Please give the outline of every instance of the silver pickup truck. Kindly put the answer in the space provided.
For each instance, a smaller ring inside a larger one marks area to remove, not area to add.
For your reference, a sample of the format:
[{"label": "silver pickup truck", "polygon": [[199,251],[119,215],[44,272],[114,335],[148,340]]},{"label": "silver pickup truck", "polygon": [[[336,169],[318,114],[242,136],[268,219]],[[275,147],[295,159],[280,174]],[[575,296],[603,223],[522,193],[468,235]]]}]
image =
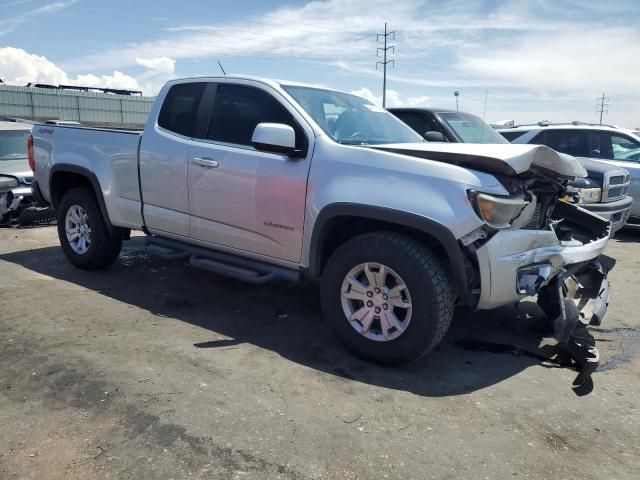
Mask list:
[{"label": "silver pickup truck", "polygon": [[539,145],[430,144],[388,112],[357,96],[293,83],[246,77],[227,76],[170,81],[160,92],[143,133],[47,125],[34,126],[32,156],[37,192],[58,209],[58,229],[61,245],[70,262],[83,269],[100,269],[115,261],[131,230],[143,230],[151,252],[170,258],[188,259],[192,265],[254,283],[305,278],[319,280],[324,315],[342,341],[357,355],[379,363],[394,364],[411,361],[433,348],[444,337],[457,304],[476,309],[493,309],[535,295],[557,330],[556,334],[574,353],[583,348],[583,365],[597,364],[597,352],[574,332],[589,323],[599,323],[606,310],[609,293],[606,275],[613,262],[601,255],[610,237],[610,223],[576,206],[560,201],[570,180],[587,174],[575,159]]}]

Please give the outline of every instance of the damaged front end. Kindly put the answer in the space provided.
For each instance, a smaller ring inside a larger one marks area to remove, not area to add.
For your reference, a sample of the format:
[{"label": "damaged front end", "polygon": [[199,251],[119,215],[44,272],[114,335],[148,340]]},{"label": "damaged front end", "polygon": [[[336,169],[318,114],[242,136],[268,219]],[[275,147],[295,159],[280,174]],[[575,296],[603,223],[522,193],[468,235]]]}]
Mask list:
[{"label": "damaged front end", "polygon": [[525,175],[500,179],[512,195],[520,195],[526,202],[518,217],[513,219],[509,228],[490,232],[483,238],[467,246],[476,258],[479,266],[480,281],[478,309],[489,309],[519,301],[526,297],[538,296],[538,303],[553,325],[555,338],[565,346],[580,372],[574,383],[574,387],[590,383],[590,375],[597,369],[599,358],[594,339],[587,329],[587,325],[600,324],[607,310],[609,299],[608,273],[616,261],[602,254],[610,238],[611,226],[609,222],[581,208],[561,200],[565,192],[566,182],[562,179],[533,169]]},{"label": "damaged front end", "polygon": [[547,285],[538,290],[538,304],[553,324],[554,338],[566,346],[580,373],[573,382],[574,387],[583,386],[591,382],[591,374],[596,371],[599,363],[599,355],[594,338],[586,327],[590,325],[600,325],[609,305],[609,287],[607,275],[615,264],[615,259],[602,255],[584,264],[572,265]]}]

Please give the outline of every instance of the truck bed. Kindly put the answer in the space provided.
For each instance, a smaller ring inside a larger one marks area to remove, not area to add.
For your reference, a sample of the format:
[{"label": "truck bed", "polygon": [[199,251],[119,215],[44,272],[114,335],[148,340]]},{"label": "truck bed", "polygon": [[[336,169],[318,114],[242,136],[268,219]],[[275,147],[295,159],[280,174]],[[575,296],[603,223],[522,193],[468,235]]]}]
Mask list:
[{"label": "truck bed", "polygon": [[50,201],[49,182],[50,176],[55,175],[56,169],[66,165],[72,165],[77,169],[86,169],[98,183],[104,195],[105,206],[112,224],[131,228],[140,228],[142,224],[140,209],[140,196],[138,178],[138,148],[143,131],[83,127],[48,125],[34,125],[33,131],[42,141],[35,152],[36,166],[35,177],[45,198]]}]

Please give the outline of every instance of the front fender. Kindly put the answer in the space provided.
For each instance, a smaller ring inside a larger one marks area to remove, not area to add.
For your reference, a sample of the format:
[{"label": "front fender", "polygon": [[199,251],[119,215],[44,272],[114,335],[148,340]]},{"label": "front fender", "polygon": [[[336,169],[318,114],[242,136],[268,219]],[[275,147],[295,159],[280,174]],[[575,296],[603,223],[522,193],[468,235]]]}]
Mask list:
[{"label": "front fender", "polygon": [[315,222],[310,244],[308,275],[313,278],[319,278],[322,272],[323,260],[323,246],[332,232],[328,226],[331,220],[340,217],[354,217],[375,220],[410,228],[428,235],[437,241],[446,253],[449,261],[450,273],[458,294],[461,304],[469,305],[470,301],[467,277],[463,252],[454,235],[447,227],[431,219],[407,212],[390,208],[343,202],[326,205],[319,213]]}]

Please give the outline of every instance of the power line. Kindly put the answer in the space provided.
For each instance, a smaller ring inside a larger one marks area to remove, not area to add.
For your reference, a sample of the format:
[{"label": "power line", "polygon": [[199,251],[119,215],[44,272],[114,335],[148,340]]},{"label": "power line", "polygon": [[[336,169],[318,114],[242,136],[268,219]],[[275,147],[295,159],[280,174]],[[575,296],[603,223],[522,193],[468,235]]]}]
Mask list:
[{"label": "power line", "polygon": [[395,42],[395,31],[389,32],[387,30],[387,23],[385,22],[384,30],[383,34],[378,33],[376,39],[377,43],[379,44],[381,36],[383,40],[383,47],[377,47],[376,53],[377,57],[382,50],[383,54],[383,61],[376,61],[376,70],[380,63],[383,67],[383,91],[382,104],[383,108],[386,108],[386,88],[387,70],[387,66],[390,62],[390,64],[394,65],[394,59],[389,60],[387,59],[388,51],[395,53],[395,46],[388,46],[388,42],[389,36],[393,36],[392,37]]},{"label": "power line", "polygon": [[609,97],[605,97],[605,95],[603,92],[602,97],[597,98],[596,113],[599,113],[600,119],[599,123],[602,125],[603,115],[603,113],[608,113],[609,101]]}]

